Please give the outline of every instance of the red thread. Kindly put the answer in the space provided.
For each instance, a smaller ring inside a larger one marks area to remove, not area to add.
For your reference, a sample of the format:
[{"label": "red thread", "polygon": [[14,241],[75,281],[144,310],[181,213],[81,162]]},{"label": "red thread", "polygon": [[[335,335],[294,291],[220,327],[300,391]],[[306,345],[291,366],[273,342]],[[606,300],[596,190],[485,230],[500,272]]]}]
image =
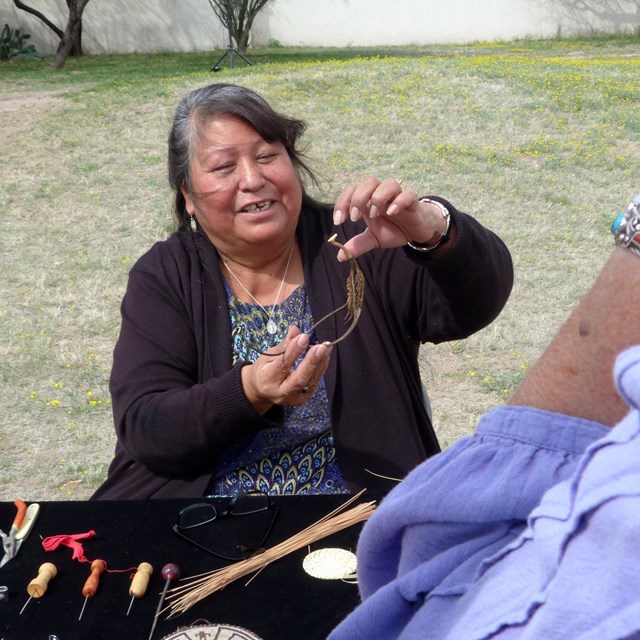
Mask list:
[{"label": "red thread", "polygon": [[73,551],[72,559],[77,560],[80,562],[90,562],[85,555],[82,544],[77,540],[80,540],[92,537],[96,535],[95,530],[88,531],[89,532],[77,534],[52,536],[46,538],[42,541],[42,545],[45,551],[54,551],[61,545],[70,547]]},{"label": "red thread", "polygon": [[[107,569],[108,572],[113,573],[118,573],[134,572],[138,571],[136,566],[125,569],[110,569],[112,570]],[[135,574],[131,573],[130,578],[130,580],[132,580]]]},{"label": "red thread", "polygon": [[[86,533],[63,535],[49,536],[42,541],[42,545],[45,550],[49,552],[57,549],[61,546],[67,546],[73,549],[72,559],[87,563],[91,562],[86,556],[82,545],[78,540],[86,539],[96,535],[96,531],[92,530]],[[112,573],[118,573],[135,572],[138,567],[132,567],[124,569],[108,569],[105,561],[105,571]],[[129,578],[132,579],[134,574]]]}]

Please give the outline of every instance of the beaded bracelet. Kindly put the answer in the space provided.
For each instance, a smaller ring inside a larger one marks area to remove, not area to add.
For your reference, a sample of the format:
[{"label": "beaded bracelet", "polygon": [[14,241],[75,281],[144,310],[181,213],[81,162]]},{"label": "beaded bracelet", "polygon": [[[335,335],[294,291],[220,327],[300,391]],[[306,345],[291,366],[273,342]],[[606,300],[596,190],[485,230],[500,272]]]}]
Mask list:
[{"label": "beaded bracelet", "polygon": [[640,194],[638,194],[629,205],[626,211],[616,216],[611,226],[611,230],[617,245],[639,255],[640,255]]}]

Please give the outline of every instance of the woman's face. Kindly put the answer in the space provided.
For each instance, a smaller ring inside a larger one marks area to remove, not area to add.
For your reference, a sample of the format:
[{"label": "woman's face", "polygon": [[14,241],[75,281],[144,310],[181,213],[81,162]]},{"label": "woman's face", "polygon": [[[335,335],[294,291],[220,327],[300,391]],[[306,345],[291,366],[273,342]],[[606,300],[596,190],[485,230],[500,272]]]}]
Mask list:
[{"label": "woman's face", "polygon": [[195,213],[200,225],[218,249],[231,254],[236,250],[266,246],[279,238],[288,243],[295,232],[302,201],[302,188],[290,158],[283,144],[279,142],[267,143],[246,121],[230,116],[222,115],[206,124],[190,165],[193,198],[183,186],[187,209],[190,214]]}]

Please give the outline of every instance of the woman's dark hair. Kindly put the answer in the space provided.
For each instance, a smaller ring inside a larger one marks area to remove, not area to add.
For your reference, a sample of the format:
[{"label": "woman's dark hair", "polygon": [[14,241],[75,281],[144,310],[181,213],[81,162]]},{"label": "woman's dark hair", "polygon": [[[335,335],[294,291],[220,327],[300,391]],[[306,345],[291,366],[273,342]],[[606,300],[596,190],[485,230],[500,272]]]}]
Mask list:
[{"label": "woman's dark hair", "polygon": [[306,127],[303,121],[286,117],[278,113],[258,94],[246,88],[232,84],[218,83],[199,88],[189,93],[181,102],[176,110],[168,142],[168,180],[175,194],[175,213],[179,227],[189,226],[189,219],[186,209],[185,200],[181,190],[183,184],[191,193],[190,168],[190,161],[200,139],[205,125],[219,115],[229,115],[242,119],[257,131],[263,139],[269,142],[282,142],[301,181],[303,196],[303,206],[318,206],[318,203],[307,194],[304,187],[303,173],[317,186],[316,177],[303,160],[296,144]]}]

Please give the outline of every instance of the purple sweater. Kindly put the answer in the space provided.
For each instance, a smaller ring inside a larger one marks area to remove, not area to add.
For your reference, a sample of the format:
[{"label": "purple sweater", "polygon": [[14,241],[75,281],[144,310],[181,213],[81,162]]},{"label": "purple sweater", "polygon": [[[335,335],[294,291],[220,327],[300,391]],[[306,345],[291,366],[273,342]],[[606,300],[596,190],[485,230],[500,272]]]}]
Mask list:
[{"label": "purple sweater", "polygon": [[[122,327],[115,351],[110,386],[118,442],[108,477],[93,497],[106,499],[202,496],[217,458],[225,450],[258,430],[282,424],[283,408],[274,407],[264,415],[257,414],[243,393],[240,373],[243,363],[232,366],[231,329],[226,295],[215,249],[203,233],[193,234],[187,228],[154,245],[133,267],[122,304]],[[399,478],[439,449],[425,406],[417,358],[420,343],[461,339],[486,326],[499,314],[511,290],[513,274],[509,252],[499,238],[447,202],[459,233],[454,246],[439,260],[407,248],[372,252],[358,259],[367,280],[364,308],[355,331],[335,348],[325,378],[337,456],[342,472],[352,488],[390,489],[393,484],[369,473]],[[336,249],[325,241],[336,229],[341,243],[362,229],[351,221],[337,228],[332,225],[331,209],[302,211],[297,231],[303,261],[305,281],[314,318],[322,317],[346,301],[345,283],[351,265],[336,261]],[[337,315],[318,326],[318,341],[333,340],[345,330],[344,318]]]},{"label": "purple sweater", "polygon": [[631,413],[613,430],[589,421],[527,408],[505,406],[487,414],[481,421],[475,436],[464,439],[418,467],[386,497],[364,528],[358,547],[358,574],[363,603],[330,635],[330,640],[383,638],[387,640],[514,640],[620,640],[640,637],[640,420],[640,346],[621,354],[615,367],[618,388],[631,407]]}]

